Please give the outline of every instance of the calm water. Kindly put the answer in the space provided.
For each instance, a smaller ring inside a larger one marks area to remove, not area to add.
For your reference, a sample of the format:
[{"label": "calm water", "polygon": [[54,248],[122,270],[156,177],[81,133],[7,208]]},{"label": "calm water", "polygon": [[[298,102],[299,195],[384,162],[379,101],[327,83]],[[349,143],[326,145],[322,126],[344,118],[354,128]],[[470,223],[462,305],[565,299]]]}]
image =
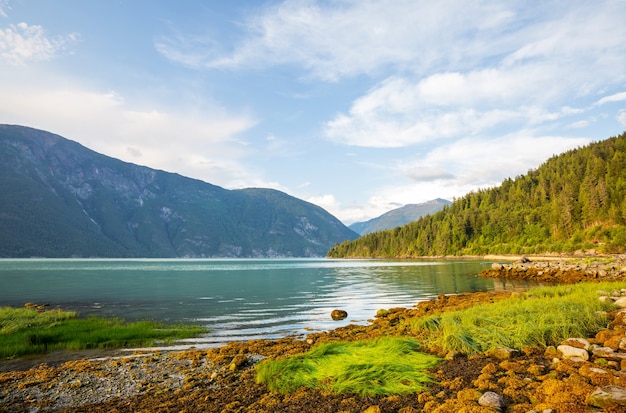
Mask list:
[{"label": "calm water", "polygon": [[[211,332],[192,343],[201,347],[219,344],[229,341],[263,337],[270,338],[329,329],[352,323],[365,324],[380,308],[411,307],[440,293],[445,294],[518,288],[522,285],[475,277],[481,270],[489,267],[490,263],[475,261],[391,261],[369,260],[289,259],[237,260],[231,259],[191,260],[64,260],[31,259],[27,260],[0,260],[0,306],[21,306],[28,301],[77,311],[82,315],[92,314],[121,317],[129,320],[148,319],[169,322],[194,322],[210,328]],[[350,313],[346,320],[335,322],[330,319],[330,312],[337,307]]]}]

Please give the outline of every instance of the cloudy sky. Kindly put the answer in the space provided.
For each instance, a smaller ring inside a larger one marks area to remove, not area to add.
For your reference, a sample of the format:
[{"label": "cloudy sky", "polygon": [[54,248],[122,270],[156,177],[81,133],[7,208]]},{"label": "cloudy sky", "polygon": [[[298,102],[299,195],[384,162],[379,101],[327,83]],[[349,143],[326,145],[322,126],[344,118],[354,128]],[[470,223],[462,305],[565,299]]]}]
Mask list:
[{"label": "cloudy sky", "polygon": [[493,186],[536,167],[555,154],[624,132],[626,123],[626,0],[591,1],[343,0],[330,1],[112,0],[0,0],[0,122],[41,128],[79,142],[91,149],[123,160],[200,179],[226,188],[271,187],[320,205],[348,224],[372,218],[403,204],[423,202],[438,197],[452,200],[478,188]]}]

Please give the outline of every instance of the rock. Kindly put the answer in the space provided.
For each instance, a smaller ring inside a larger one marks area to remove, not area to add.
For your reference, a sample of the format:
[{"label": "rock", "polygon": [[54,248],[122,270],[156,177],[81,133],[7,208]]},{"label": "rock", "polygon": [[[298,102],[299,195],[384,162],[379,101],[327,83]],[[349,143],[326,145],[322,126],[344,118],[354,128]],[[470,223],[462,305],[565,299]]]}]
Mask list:
[{"label": "rock", "polygon": [[564,345],[568,345],[574,347],[581,348],[588,351],[592,348],[591,344],[587,339],[581,338],[569,338],[569,339],[563,342],[562,344]]},{"label": "rock", "polygon": [[479,398],[478,402],[480,406],[486,407],[490,407],[498,410],[502,410],[505,406],[505,402],[502,396],[496,393],[491,391],[487,391]]},{"label": "rock", "polygon": [[246,355],[242,354],[237,354],[232,360],[230,365],[229,368],[231,371],[235,371],[239,369],[245,364],[248,362],[248,358]]},{"label": "rock", "polygon": [[498,263],[493,263],[492,265],[492,269],[498,271],[502,270],[504,268],[502,264]]},{"label": "rock", "polygon": [[445,359],[448,360],[454,360],[459,358],[463,356],[463,353],[456,351],[450,351],[445,355]]},{"label": "rock", "polygon": [[501,360],[507,360],[519,354],[518,350],[505,347],[499,347],[494,349],[493,349],[488,352],[487,355]]},{"label": "rock", "polygon": [[610,360],[620,361],[626,359],[626,353],[622,353],[616,352],[613,348],[604,346],[605,347],[594,347],[593,352],[594,356],[604,358]]},{"label": "rock", "polygon": [[620,297],[613,303],[617,306],[621,308],[626,308],[626,297]]},{"label": "rock", "polygon": [[331,312],[331,318],[334,320],[341,320],[345,319],[348,315],[347,311],[336,309]]},{"label": "rock", "polygon": [[392,313],[389,310],[385,309],[380,309],[376,312],[375,317],[378,318],[382,318],[387,317],[387,316]]},{"label": "rock", "polygon": [[575,347],[568,345],[561,345],[557,347],[558,352],[560,352],[562,358],[572,359],[573,358],[578,358],[584,360],[589,360],[589,354],[587,350]]},{"label": "rock", "polygon": [[598,388],[588,397],[588,404],[592,406],[603,408],[607,408],[619,406],[626,406],[626,388],[624,387],[611,385]]}]

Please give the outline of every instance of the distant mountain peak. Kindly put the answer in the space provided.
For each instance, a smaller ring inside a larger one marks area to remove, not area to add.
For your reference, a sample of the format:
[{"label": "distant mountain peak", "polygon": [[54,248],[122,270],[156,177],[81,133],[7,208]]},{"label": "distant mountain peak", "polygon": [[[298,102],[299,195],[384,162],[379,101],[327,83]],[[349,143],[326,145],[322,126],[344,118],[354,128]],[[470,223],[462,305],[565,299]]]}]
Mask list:
[{"label": "distant mountain peak", "polygon": [[451,202],[441,198],[438,198],[421,203],[415,204],[408,204],[385,213],[380,216],[364,222],[357,222],[349,225],[349,228],[362,235],[383,230],[390,229],[404,225],[410,222],[415,221],[423,216],[434,213],[440,210],[445,206],[451,204]]}]

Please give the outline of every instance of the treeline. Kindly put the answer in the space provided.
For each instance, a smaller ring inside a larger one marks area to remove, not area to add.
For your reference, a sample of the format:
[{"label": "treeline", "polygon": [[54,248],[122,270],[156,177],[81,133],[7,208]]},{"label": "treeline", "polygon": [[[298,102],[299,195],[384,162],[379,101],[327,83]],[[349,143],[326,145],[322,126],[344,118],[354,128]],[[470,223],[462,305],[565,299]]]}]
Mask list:
[{"label": "treeline", "polygon": [[507,179],[498,187],[469,193],[441,211],[404,226],[389,230],[369,234],[354,241],[335,245],[328,253],[328,257],[407,257],[447,255],[530,254],[553,252],[571,253],[580,250],[593,250],[606,253],[622,253],[626,251],[626,132],[619,136],[585,146],[551,158],[538,168],[514,179]]}]

